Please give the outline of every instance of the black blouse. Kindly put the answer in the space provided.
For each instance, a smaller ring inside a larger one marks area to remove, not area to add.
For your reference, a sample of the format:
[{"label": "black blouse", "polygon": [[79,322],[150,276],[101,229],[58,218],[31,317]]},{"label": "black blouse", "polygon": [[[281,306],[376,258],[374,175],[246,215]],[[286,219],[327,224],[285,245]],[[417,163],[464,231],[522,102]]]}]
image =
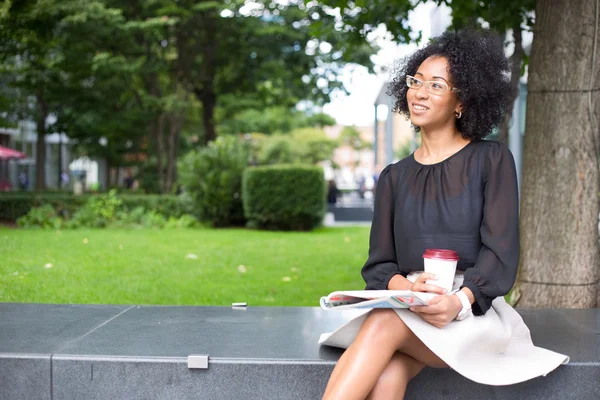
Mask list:
[{"label": "black blouse", "polygon": [[475,315],[485,315],[495,297],[506,295],[513,286],[516,276],[519,257],[518,190],[515,165],[511,152],[503,143],[481,140],[471,142],[458,152],[440,163],[426,165],[418,163],[412,155],[394,164],[388,166],[381,172],[376,190],[373,222],[371,226],[369,256],[362,270],[367,289],[386,290],[390,279],[397,273],[405,277],[411,272],[424,270],[422,255],[427,248],[443,248],[457,251],[460,258],[457,269],[464,272],[464,286],[473,291],[476,301],[472,308]]}]

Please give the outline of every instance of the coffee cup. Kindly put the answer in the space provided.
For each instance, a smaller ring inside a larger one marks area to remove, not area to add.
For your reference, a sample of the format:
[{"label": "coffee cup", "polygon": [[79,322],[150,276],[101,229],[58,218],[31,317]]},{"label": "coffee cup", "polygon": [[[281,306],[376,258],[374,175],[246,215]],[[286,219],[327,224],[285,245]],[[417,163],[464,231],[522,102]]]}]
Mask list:
[{"label": "coffee cup", "polygon": [[453,250],[441,249],[427,249],[423,255],[424,261],[424,272],[434,274],[438,279],[432,280],[427,280],[426,283],[438,286],[443,288],[450,292],[453,286],[456,269],[459,258],[457,253]]}]

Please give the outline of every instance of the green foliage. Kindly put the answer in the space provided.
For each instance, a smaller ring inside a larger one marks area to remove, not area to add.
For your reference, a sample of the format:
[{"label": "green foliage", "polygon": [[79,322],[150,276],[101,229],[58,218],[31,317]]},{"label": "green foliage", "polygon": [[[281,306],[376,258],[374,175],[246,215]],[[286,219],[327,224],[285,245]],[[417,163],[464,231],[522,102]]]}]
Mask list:
[{"label": "green foliage", "polygon": [[334,151],[338,144],[335,140],[329,139],[321,129],[309,128],[300,128],[286,135],[275,135],[262,138],[258,155],[258,161],[260,165],[283,164],[307,164],[311,165],[323,161],[331,159]]},{"label": "green foliage", "polygon": [[115,222],[117,217],[117,213],[122,205],[122,200],[117,196],[116,191],[112,190],[109,193],[98,196],[90,197],[83,206],[75,214],[72,219],[67,222],[67,226],[70,228],[88,227],[99,228],[103,228]]},{"label": "green foliage", "polygon": [[108,194],[88,196],[74,196],[65,192],[27,193],[8,193],[0,199],[3,220],[12,221],[18,220],[18,226],[25,227],[59,228],[108,227],[132,227],[136,226],[149,227],[162,227],[167,225],[167,219],[173,222],[168,226],[185,227],[197,226],[190,221],[195,219],[185,213],[190,209],[190,205],[184,196],[124,195],[117,196],[114,191]]},{"label": "green foliage", "polygon": [[165,223],[164,227],[168,229],[178,229],[195,228],[200,227],[198,220],[191,215],[185,214],[178,218],[170,217]]},{"label": "green foliage", "polygon": [[[49,126],[40,123],[39,134],[58,131],[66,133],[76,144],[75,153],[104,158],[111,167],[138,166],[147,161],[139,180],[146,191],[170,193],[177,171],[173,167],[179,154],[185,151],[186,142],[203,144],[215,138],[215,133],[288,132],[301,127],[321,127],[335,123],[328,115],[310,113],[330,100],[333,93],[344,89],[340,76],[344,65],[351,62],[372,67],[371,55],[377,50],[368,43],[350,44],[344,31],[313,36],[312,25],[335,26],[336,18],[319,2],[304,3],[300,0],[281,2],[256,0],[250,8],[244,0],[215,1],[173,0],[134,1],[98,0],[24,0],[4,2],[0,18],[3,39],[0,44],[0,121],[11,125],[22,118],[35,119],[39,114],[56,116],[56,122]],[[300,101],[306,102],[308,112],[294,111]]]},{"label": "green foliage", "polygon": [[148,228],[162,228],[166,226],[167,220],[163,215],[155,211],[151,211],[144,214],[142,218],[142,226]]},{"label": "green foliage", "polygon": [[192,211],[192,207],[191,200],[187,197],[183,195],[178,196],[172,195],[146,195],[142,194],[138,195],[120,194],[119,196],[126,209],[131,210],[141,207],[147,210],[155,211],[167,217],[179,218],[183,215]]},{"label": "green foliage", "polygon": [[[410,13],[418,6],[429,0],[400,0],[392,2],[388,0],[363,0],[352,3],[344,0],[319,0],[318,2],[325,7],[338,8],[342,17],[336,26],[324,24],[313,24],[311,28],[315,35],[326,34],[331,34],[341,29],[347,36],[347,40],[356,46],[364,44],[367,36],[382,24],[398,43],[421,42],[422,36],[421,32],[413,32],[406,23]],[[506,34],[509,30],[519,29],[531,32],[534,22],[535,0],[488,0],[484,1],[462,0],[434,0],[438,6],[445,5],[451,8],[452,22],[449,29],[455,30],[467,27],[474,28],[488,27],[502,35]],[[528,62],[528,58],[524,54],[523,61],[523,67]]]},{"label": "green foliage", "polygon": [[19,218],[27,214],[31,209],[35,207],[34,202],[34,198],[31,196],[9,196],[2,194],[4,195],[0,195],[0,221],[13,222]]},{"label": "green foliage", "polygon": [[[219,132],[223,134],[234,133],[234,134],[255,132],[267,134],[286,133],[300,128],[332,126],[336,123],[335,119],[326,114],[320,113],[310,115],[299,111],[294,108],[280,106],[264,107],[259,109],[253,108],[246,109],[239,112],[232,117],[223,115],[224,121],[219,124]],[[237,99],[232,105],[240,101]]]},{"label": "green foliage", "polygon": [[46,204],[39,207],[32,208],[28,213],[17,220],[17,224],[19,227],[28,228],[34,227],[58,229],[62,228],[62,219],[58,215],[54,207],[49,204]]},{"label": "green foliage", "polygon": [[185,190],[193,200],[194,213],[201,221],[217,226],[243,225],[245,221],[241,196],[242,173],[248,164],[249,154],[249,147],[241,140],[236,137],[229,136],[218,138],[206,147],[198,151],[193,151],[184,156],[179,165],[180,173],[180,180]]},{"label": "green foliage", "polygon": [[[408,140],[399,146],[399,147],[396,153],[396,158],[400,160],[405,158],[412,154],[411,146],[411,142],[412,141]],[[419,134],[416,139],[416,145],[417,149],[419,147],[421,143],[421,138]]]},{"label": "green foliage", "polygon": [[244,210],[249,227],[274,230],[309,230],[313,229],[321,224],[326,211],[324,174],[322,168],[314,166],[294,166],[277,165],[273,166],[252,167],[245,170],[243,178],[243,192]]},{"label": "green foliage", "polygon": [[406,141],[405,143],[400,146],[396,154],[396,158],[400,160],[401,160],[407,157],[412,153],[411,150],[411,146],[410,141]]},{"label": "green foliage", "polygon": [[334,150],[339,145],[335,140],[329,139],[321,129],[309,128],[303,128],[292,131],[291,136],[295,143],[301,148],[304,153],[302,158],[306,163],[313,164],[331,159]]},{"label": "green foliage", "polygon": [[355,126],[345,126],[342,131],[338,140],[341,145],[345,145],[349,146],[356,151],[362,151],[360,150],[370,149],[372,145],[371,142],[365,140],[361,137],[360,132]]},{"label": "green foliage", "polygon": [[259,163],[263,165],[274,164],[287,164],[300,163],[303,161],[304,149],[292,140],[292,138],[286,135],[276,135],[264,140],[258,157]]},{"label": "green foliage", "polygon": [[68,193],[62,192],[28,192],[26,193],[18,192],[12,193],[4,193],[0,195],[0,220],[9,222],[13,222],[25,215],[33,208],[49,204],[56,210],[57,214],[63,217],[71,217],[85,202],[88,196],[82,196],[78,197]]},{"label": "green foliage", "polygon": [[[26,228],[37,227],[58,229],[62,228],[69,229],[118,227],[125,228],[139,227],[148,228],[186,228],[199,227],[198,222],[193,216],[183,213],[181,207],[179,211],[171,211],[168,217],[158,208],[148,210],[142,206],[133,206],[137,204],[153,205],[153,201],[143,201],[143,196],[129,197],[126,202],[113,191],[104,195],[87,197],[85,204],[77,210],[71,218],[65,213],[61,216],[50,202],[44,204],[39,207],[34,207],[26,214],[17,219],[18,226]],[[168,204],[165,202],[163,210],[168,211]],[[172,198],[171,205],[177,204]],[[133,207],[128,209],[126,203]]]}]

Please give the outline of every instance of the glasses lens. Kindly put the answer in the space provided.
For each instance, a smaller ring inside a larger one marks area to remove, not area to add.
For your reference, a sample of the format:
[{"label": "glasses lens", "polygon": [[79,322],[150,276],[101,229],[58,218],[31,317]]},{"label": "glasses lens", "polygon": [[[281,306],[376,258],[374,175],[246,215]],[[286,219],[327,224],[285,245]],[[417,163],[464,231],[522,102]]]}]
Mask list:
[{"label": "glasses lens", "polygon": [[449,90],[448,86],[444,83],[442,82],[438,82],[432,81],[434,82],[429,82],[429,84],[427,88],[431,93],[438,94],[442,94],[448,90]]},{"label": "glasses lens", "polygon": [[415,78],[411,76],[407,76],[406,81],[407,86],[411,88],[414,88],[419,86],[419,81]]}]

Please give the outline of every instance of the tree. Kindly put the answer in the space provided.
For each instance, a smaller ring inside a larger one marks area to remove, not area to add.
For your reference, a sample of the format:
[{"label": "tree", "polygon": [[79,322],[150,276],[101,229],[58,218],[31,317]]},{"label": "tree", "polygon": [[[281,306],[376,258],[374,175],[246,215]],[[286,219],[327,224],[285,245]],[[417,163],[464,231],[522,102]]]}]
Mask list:
[{"label": "tree", "polygon": [[[180,146],[179,138],[189,109],[198,106],[182,88],[174,74],[173,61],[176,50],[169,40],[170,30],[176,20],[165,16],[156,16],[162,2],[146,2],[111,0],[86,4],[68,17],[66,26],[63,30],[65,62],[62,67],[68,78],[64,83],[70,90],[70,95],[62,101],[58,123],[89,154],[103,157],[111,168],[135,164],[144,166],[143,173],[148,174],[150,167],[154,169],[152,191],[169,192],[174,184],[176,173],[176,160]],[[78,39],[83,36],[89,37],[85,42]]]},{"label": "tree", "polygon": [[594,0],[537,0],[536,21],[529,68],[527,113],[521,200],[521,262],[518,280],[521,297],[518,305],[525,307],[596,307],[598,299],[599,260],[598,245],[598,213],[600,134],[598,123],[600,119],[600,71],[598,67],[600,54],[600,32],[598,3]]},{"label": "tree", "polygon": [[328,115],[319,113],[310,115],[304,112],[299,111],[294,108],[280,106],[266,107],[261,109],[253,108],[244,109],[232,116],[230,113],[236,108],[229,104],[228,107],[223,107],[218,110],[216,117],[221,122],[217,125],[220,134],[235,134],[258,133],[270,134],[279,133],[287,133],[295,129],[309,127],[320,127],[335,125],[335,119]]},{"label": "tree", "polygon": [[59,44],[59,29],[62,18],[71,5],[70,2],[59,3],[52,0],[41,2],[32,0],[16,2],[10,1],[3,4],[0,10],[0,30],[2,34],[0,41],[0,52],[5,78],[11,82],[11,86],[20,94],[22,116],[33,119],[36,123],[37,131],[35,184],[36,190],[43,190],[46,186],[45,174],[46,152],[45,137],[48,132],[47,119],[56,103],[56,93],[60,91],[60,76],[56,65],[62,59]]},{"label": "tree", "polygon": [[372,65],[369,57],[373,52],[373,47],[365,43],[351,45],[341,33],[333,31],[317,40],[311,34],[310,25],[317,23],[333,24],[331,16],[323,12],[319,4],[306,5],[299,1],[282,2],[264,1],[253,1],[254,10],[248,11],[247,2],[236,0],[228,2],[183,0],[170,2],[160,12],[178,19],[174,34],[177,50],[176,73],[186,90],[194,94],[202,106],[205,144],[217,137],[215,115],[220,99],[224,95],[253,98],[261,107],[279,106],[291,108],[301,100],[312,100],[317,104],[328,102],[331,91],[343,87],[337,78],[344,63],[355,62],[366,65]]}]

